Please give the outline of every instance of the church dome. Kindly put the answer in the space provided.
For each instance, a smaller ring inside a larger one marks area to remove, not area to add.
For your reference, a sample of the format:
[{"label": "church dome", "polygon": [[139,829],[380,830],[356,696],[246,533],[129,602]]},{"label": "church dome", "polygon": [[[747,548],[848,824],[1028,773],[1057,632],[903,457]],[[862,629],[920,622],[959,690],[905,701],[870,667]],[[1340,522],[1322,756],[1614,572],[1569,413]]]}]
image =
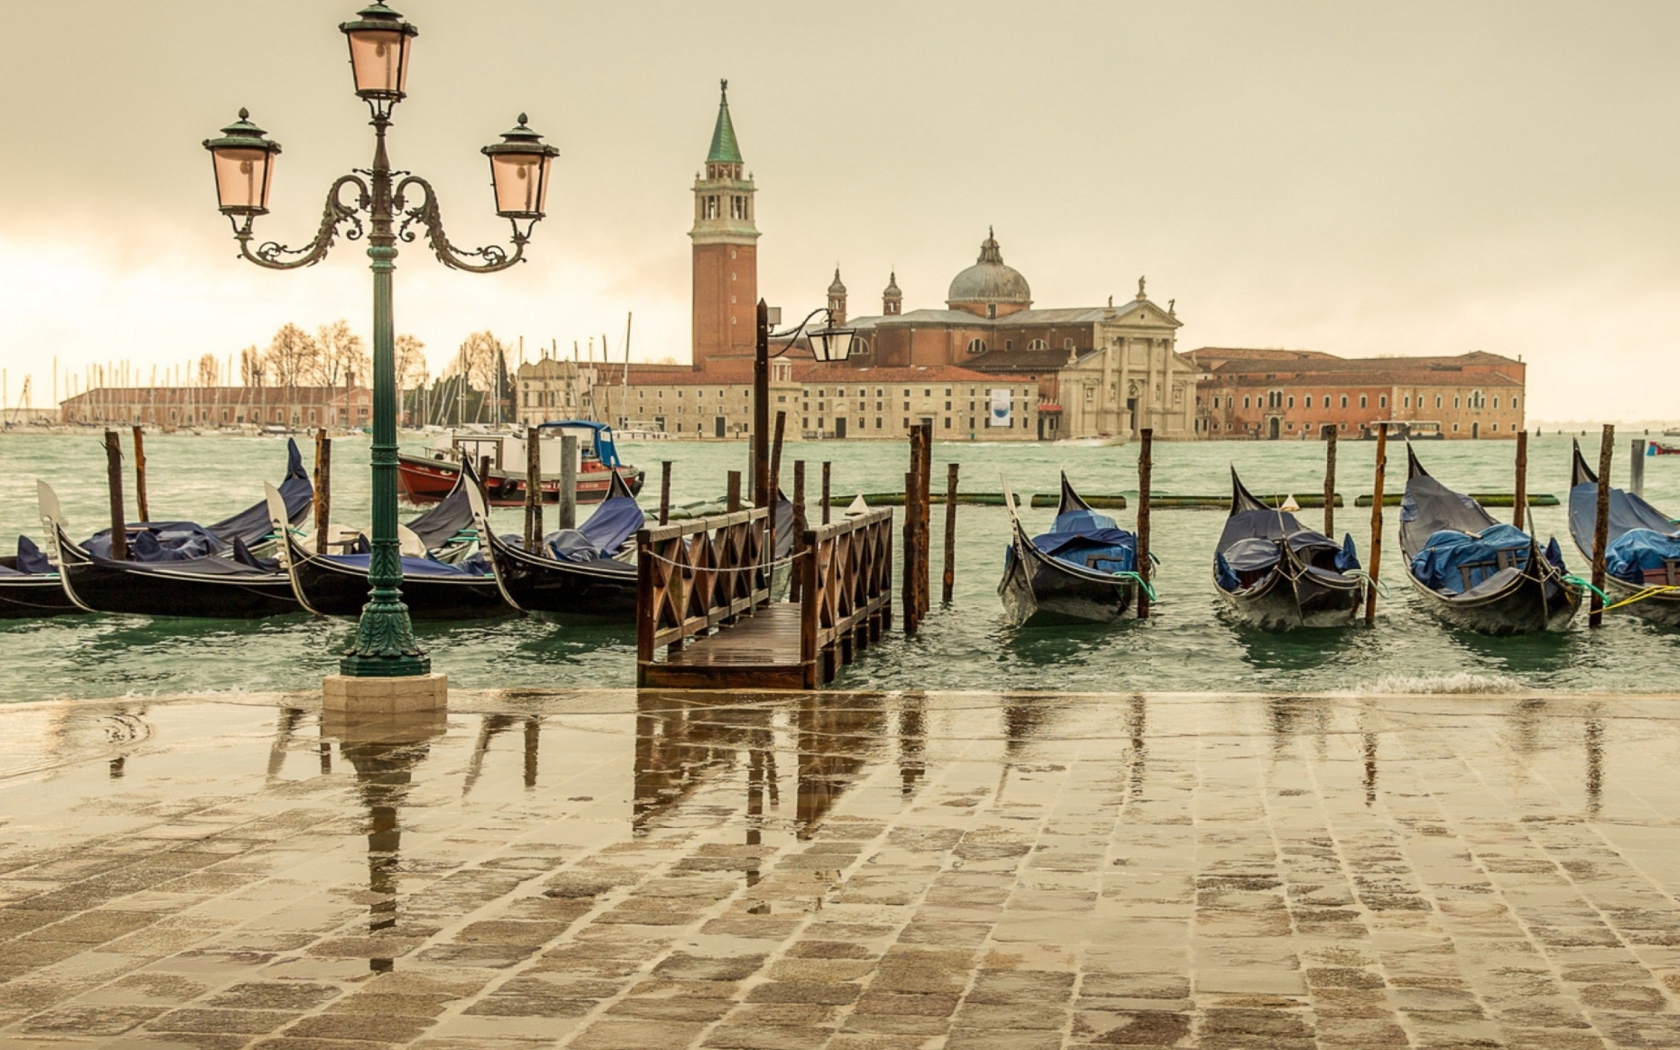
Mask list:
[{"label": "church dome", "polygon": [[953,280],[948,291],[947,304],[954,307],[960,304],[1008,304],[1025,306],[1031,303],[1030,287],[1024,276],[1014,269],[1004,264],[998,244],[989,229],[988,237],[983,243],[976,264],[960,272]]}]

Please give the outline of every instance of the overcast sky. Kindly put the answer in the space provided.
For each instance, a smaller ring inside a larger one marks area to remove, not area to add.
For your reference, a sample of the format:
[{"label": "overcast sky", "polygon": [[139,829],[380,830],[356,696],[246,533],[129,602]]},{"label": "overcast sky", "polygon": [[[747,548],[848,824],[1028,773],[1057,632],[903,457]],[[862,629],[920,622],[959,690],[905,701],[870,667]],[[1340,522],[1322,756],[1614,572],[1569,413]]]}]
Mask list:
[{"label": "overcast sky", "polygon": [[[1680,418],[1680,64],[1680,6],[1673,3],[1131,3],[855,2],[611,3],[403,0],[395,5],[422,30],[392,142],[393,162],[435,182],[452,239],[472,246],[503,238],[479,152],[523,110],[563,155],[525,266],[491,277],[446,271],[417,245],[398,259],[397,328],[424,339],[434,370],[475,329],[535,346],[607,335],[616,358],[634,311],[633,357],[688,359],[690,186],[709,141],[722,76],[745,158],[758,183],[761,293],[792,315],[817,305],[838,262],[856,314],[874,313],[893,266],[909,309],[938,306],[990,226],[1044,308],[1131,297],[1142,273],[1155,300],[1177,299],[1181,350],[1205,345],[1306,347],[1346,355],[1499,352],[1529,361],[1530,419]],[[244,106],[285,148],[260,234],[296,245],[311,238],[330,179],[368,161],[370,138],[337,26],[355,3],[82,0],[74,8],[6,0],[0,18],[0,359],[15,403],[24,372],[35,375],[37,406],[49,401],[53,356],[64,371],[127,357],[142,371],[267,342],[278,325],[347,319],[366,335],[370,306],[365,254],[350,244],[312,270],[275,274],[239,261],[200,144]]]}]

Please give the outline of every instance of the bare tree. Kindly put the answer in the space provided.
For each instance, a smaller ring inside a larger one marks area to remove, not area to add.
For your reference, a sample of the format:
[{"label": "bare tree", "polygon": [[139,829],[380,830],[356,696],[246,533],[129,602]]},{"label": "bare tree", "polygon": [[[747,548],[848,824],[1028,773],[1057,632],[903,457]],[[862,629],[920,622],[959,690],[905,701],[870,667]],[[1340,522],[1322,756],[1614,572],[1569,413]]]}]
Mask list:
[{"label": "bare tree", "polygon": [[429,377],[429,369],[424,353],[424,343],[411,334],[398,334],[394,341],[394,371],[398,389],[410,389],[425,385]]},{"label": "bare tree", "polygon": [[214,387],[219,385],[220,373],[219,365],[215,355],[206,353],[200,357],[197,367],[197,377],[198,385],[202,387]]},{"label": "bare tree", "polygon": [[264,354],[264,372],[268,385],[290,388],[308,384],[319,376],[320,346],[316,339],[294,324],[288,323],[278,330]]},{"label": "bare tree", "polygon": [[364,343],[360,336],[352,331],[348,321],[342,319],[318,328],[316,340],[320,348],[317,377],[321,385],[331,387],[350,382],[360,376],[364,382],[370,377],[370,359]]},{"label": "bare tree", "polygon": [[491,407],[492,399],[506,392],[498,389],[507,375],[507,357],[511,348],[499,342],[491,331],[472,333],[460,346],[451,370],[465,376],[469,387],[486,395],[480,398],[477,416],[481,422]]},{"label": "bare tree", "polygon": [[254,344],[241,350],[239,355],[240,363],[240,375],[242,384],[248,387],[261,387],[263,378],[262,354]]}]

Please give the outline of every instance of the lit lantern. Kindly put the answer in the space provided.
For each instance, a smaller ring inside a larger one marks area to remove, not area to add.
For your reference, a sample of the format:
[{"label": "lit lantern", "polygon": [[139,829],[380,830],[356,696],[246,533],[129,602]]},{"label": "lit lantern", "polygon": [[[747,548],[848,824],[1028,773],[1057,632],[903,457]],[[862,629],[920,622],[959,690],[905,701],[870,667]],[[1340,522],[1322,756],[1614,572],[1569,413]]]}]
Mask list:
[{"label": "lit lantern", "polygon": [[248,110],[241,108],[237,121],[223,128],[221,137],[205,140],[203,145],[212,155],[220,210],[228,216],[252,216],[266,214],[275,158],[282,151],[279,144],[265,137],[265,131],[248,120]]},{"label": "lit lantern", "polygon": [[541,136],[527,126],[527,115],[521,113],[517,126],[502,135],[502,142],[483,147],[482,152],[489,158],[498,215],[511,220],[540,219],[545,211],[551,165],[560,150],[542,142]]},{"label": "lit lantern", "polygon": [[365,100],[372,102],[396,102],[405,97],[408,61],[418,29],[379,1],[359,10],[357,19],[340,25],[348,40],[356,93]]}]

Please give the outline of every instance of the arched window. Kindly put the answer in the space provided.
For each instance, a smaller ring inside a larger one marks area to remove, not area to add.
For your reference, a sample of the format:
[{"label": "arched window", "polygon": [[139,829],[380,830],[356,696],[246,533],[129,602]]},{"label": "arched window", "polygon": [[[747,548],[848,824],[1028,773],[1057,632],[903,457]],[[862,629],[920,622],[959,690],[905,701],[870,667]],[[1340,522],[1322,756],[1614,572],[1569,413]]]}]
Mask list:
[{"label": "arched window", "polygon": [[1040,339],[1032,339],[1025,348],[1030,351],[1041,351],[1048,350],[1049,346],[1046,340]]},{"label": "arched window", "polygon": [[851,345],[850,353],[856,355],[867,355],[871,353],[871,346],[868,339],[860,337],[855,337]]},{"label": "arched window", "polygon": [[968,343],[967,352],[971,354],[980,354],[986,352],[987,347],[985,341],[979,338],[975,338]]}]

